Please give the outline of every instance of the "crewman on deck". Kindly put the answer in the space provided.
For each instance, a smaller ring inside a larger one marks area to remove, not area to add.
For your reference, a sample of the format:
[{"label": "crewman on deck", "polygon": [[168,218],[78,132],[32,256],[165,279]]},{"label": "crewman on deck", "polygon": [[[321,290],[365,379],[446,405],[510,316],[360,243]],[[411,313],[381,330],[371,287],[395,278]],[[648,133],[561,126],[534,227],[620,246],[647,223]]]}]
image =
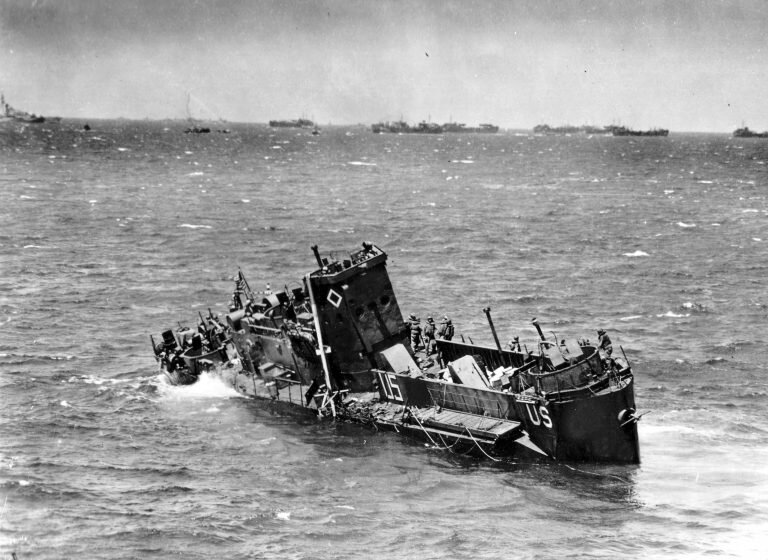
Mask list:
[{"label": "crewman on deck", "polygon": [[516,336],[508,342],[508,346],[509,346],[511,351],[516,352],[520,352],[521,350],[520,342],[519,340],[519,336]]},{"label": "crewman on deck", "polygon": [[454,328],[451,321],[448,316],[444,316],[437,333],[439,338],[446,340],[452,340],[454,333]]},{"label": "crewman on deck", "polygon": [[424,343],[426,348],[427,355],[431,355],[436,353],[436,342],[435,338],[436,334],[436,326],[432,317],[428,316],[423,332]]},{"label": "crewman on deck", "polygon": [[414,313],[409,316],[410,332],[410,340],[412,349],[415,351],[423,348],[422,337],[422,328],[419,320]]},{"label": "crewman on deck", "polygon": [[232,299],[229,308],[230,313],[238,310],[242,309],[242,305],[241,300],[239,296],[240,292],[239,291],[235,291],[232,296]]},{"label": "crewman on deck", "polygon": [[597,332],[599,337],[598,340],[598,349],[606,354],[607,357],[610,357],[612,353],[612,344],[610,338],[607,334],[605,330],[599,329]]}]

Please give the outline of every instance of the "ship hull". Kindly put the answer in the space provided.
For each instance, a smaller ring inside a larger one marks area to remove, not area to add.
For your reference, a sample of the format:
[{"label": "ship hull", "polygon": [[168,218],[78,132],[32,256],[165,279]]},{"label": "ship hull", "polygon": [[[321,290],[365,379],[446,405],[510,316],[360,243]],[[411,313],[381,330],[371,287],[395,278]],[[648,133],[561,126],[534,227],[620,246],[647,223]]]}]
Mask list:
[{"label": "ship hull", "polygon": [[[548,342],[537,322],[533,322],[540,336],[534,351],[502,350],[492,324],[496,347],[441,339],[431,345],[424,344],[416,315],[404,322],[386,267],[387,254],[368,242],[342,259],[323,258],[313,246],[318,269],[306,275],[301,287],[257,297],[239,272],[225,325],[209,312],[196,331],[164,332],[162,345],[152,344],[161,363],[170,361],[169,369],[181,369],[174,379],[183,384],[207,370],[217,374],[243,396],[265,400],[282,409],[310,411],[320,416],[362,423],[424,439],[438,447],[494,456],[513,455],[527,449],[553,460],[634,463],[640,462],[633,378],[630,363],[584,340]],[[181,357],[182,367],[173,368]]]},{"label": "ship hull", "polygon": [[631,417],[635,411],[633,380],[629,378],[603,389],[588,397],[559,401],[547,401],[519,398],[516,402],[517,411],[526,428],[531,440],[553,459],[565,461],[583,461],[629,463],[640,463],[637,423]]}]

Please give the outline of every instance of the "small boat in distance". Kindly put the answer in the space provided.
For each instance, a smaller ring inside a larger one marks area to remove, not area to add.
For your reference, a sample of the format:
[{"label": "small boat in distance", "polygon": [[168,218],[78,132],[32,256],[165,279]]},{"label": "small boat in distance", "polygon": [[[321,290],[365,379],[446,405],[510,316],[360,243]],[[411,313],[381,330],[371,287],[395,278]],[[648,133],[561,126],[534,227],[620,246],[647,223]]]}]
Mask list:
[{"label": "small boat in distance", "polygon": [[733,137],[742,138],[768,138],[768,131],[760,132],[753,131],[746,126],[734,130]]}]

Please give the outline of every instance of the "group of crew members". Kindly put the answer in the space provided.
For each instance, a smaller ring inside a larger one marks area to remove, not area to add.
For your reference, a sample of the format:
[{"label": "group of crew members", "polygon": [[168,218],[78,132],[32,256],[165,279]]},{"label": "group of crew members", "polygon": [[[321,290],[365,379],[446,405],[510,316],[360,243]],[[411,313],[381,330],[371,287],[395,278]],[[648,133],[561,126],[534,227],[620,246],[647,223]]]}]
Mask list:
[{"label": "group of crew members", "polygon": [[408,330],[408,337],[413,351],[425,350],[427,355],[432,355],[437,353],[437,339],[450,340],[454,337],[454,327],[451,320],[448,316],[444,316],[438,327],[435,322],[432,316],[428,316],[423,326],[415,314],[411,314],[405,324]]}]

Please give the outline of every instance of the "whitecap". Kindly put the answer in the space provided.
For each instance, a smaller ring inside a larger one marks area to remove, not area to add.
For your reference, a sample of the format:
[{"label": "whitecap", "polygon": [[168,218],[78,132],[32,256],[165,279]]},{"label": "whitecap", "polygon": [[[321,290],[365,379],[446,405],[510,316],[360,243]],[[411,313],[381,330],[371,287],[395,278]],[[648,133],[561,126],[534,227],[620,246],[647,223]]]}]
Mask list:
[{"label": "whitecap", "polygon": [[32,483],[30,481],[26,480],[18,480],[19,486],[28,486]]},{"label": "whitecap", "polygon": [[761,242],[763,240],[760,238],[752,238],[753,241],[757,242]]},{"label": "whitecap", "polygon": [[759,211],[756,209],[744,209],[743,208],[742,213],[756,213]]},{"label": "whitecap", "polygon": [[251,201],[248,199],[241,199],[241,202],[245,203],[249,203]]},{"label": "whitecap", "polygon": [[189,176],[203,176],[204,174],[204,172],[192,172],[187,174]]},{"label": "whitecap", "polygon": [[464,159],[466,160],[450,160],[451,164],[452,163],[472,164],[476,162],[472,160]]},{"label": "whitecap", "polygon": [[221,377],[215,374],[206,372],[199,376],[198,381],[190,385],[179,386],[169,385],[166,380],[164,374],[159,374],[160,381],[158,388],[161,394],[166,398],[178,400],[209,398],[228,398],[242,396],[231,385],[224,382]]},{"label": "whitecap", "polygon": [[624,256],[631,257],[645,257],[649,256],[649,254],[645,252],[640,250],[637,250],[631,253],[624,253]]},{"label": "whitecap", "polygon": [[128,148],[120,147],[119,148],[118,146],[117,151],[123,152],[128,151]]},{"label": "whitecap", "polygon": [[286,520],[284,521],[290,520],[291,512],[276,512],[275,516],[276,516],[277,519]]},{"label": "whitecap", "polygon": [[220,409],[216,406],[214,405],[205,410],[206,413],[215,413],[220,412]]},{"label": "whitecap", "polygon": [[681,318],[688,317],[691,315],[689,314],[681,314],[675,313],[671,311],[667,311],[666,313],[656,315],[657,318]]},{"label": "whitecap", "polygon": [[677,222],[677,224],[679,227],[686,228],[692,228],[696,227],[696,224],[689,224],[682,222]]},{"label": "whitecap", "polygon": [[700,181],[696,181],[700,184],[713,184],[714,182],[715,181],[707,180],[698,180]]},{"label": "whitecap", "polygon": [[186,224],[187,223],[177,226],[181,227],[193,229],[212,229],[212,226],[206,225],[202,225]]},{"label": "whitecap", "polygon": [[30,245],[26,245],[22,248],[26,249],[30,248],[39,249],[46,249],[44,248],[46,247],[42,246],[32,244]]},{"label": "whitecap", "polygon": [[35,197],[30,196],[26,195],[20,195],[20,199],[36,200],[35,199]]},{"label": "whitecap", "polygon": [[623,317],[618,320],[622,321],[629,321],[642,318],[644,316],[640,315],[632,315],[634,316],[629,316]]},{"label": "whitecap", "polygon": [[89,200],[88,203],[93,205],[94,204],[95,204],[99,201],[95,199],[91,199],[93,200]]},{"label": "whitecap", "polygon": [[354,510],[356,509],[352,506],[346,505],[337,505],[334,507],[341,509]]},{"label": "whitecap", "polygon": [[348,165],[361,166],[377,166],[377,164],[375,163],[364,162],[356,161],[350,161],[352,162],[348,162],[347,161]]},{"label": "whitecap", "polygon": [[60,405],[63,407],[71,407],[71,405],[66,401],[64,400],[60,402]]}]

